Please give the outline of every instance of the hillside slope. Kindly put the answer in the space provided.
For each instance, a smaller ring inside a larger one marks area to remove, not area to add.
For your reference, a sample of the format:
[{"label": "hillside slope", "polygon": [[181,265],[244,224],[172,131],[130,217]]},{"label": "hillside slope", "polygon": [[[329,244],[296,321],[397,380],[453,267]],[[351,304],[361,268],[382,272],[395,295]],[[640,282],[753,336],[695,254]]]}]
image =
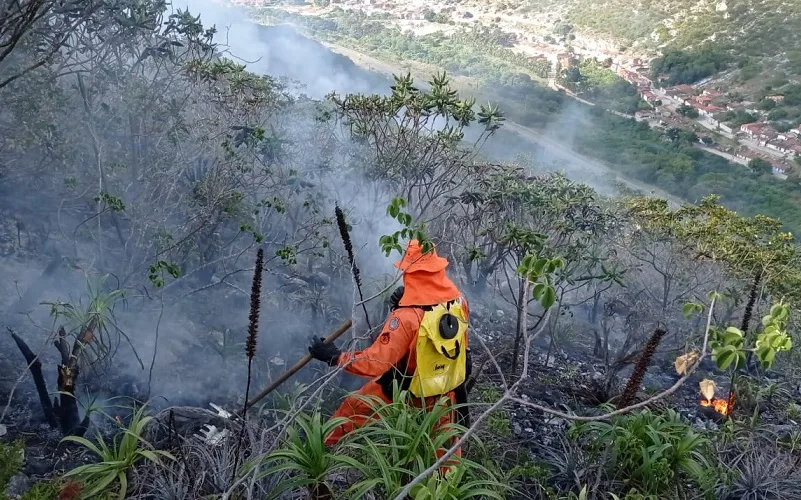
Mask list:
[{"label": "hillside slope", "polygon": [[579,32],[589,32],[612,39],[620,43],[651,50],[670,45],[680,48],[690,48],[707,41],[725,45],[748,55],[773,57],[798,49],[798,43],[801,38],[801,2],[794,0],[672,0],[661,2],[650,0],[530,0],[518,3],[502,2],[498,5],[504,13],[541,16],[552,19],[556,32],[566,32],[565,24],[572,26]]}]

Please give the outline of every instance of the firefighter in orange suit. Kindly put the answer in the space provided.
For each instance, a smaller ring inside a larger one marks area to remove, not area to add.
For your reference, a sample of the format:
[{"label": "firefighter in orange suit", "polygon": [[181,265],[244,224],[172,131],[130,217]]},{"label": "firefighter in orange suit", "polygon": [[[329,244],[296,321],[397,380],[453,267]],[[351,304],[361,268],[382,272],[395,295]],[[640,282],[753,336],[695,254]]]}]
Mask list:
[{"label": "firefighter in orange suit", "polygon": [[[458,288],[446,275],[447,259],[437,255],[435,249],[424,254],[418,241],[413,240],[409,244],[402,260],[393,264],[403,272],[403,286],[394,292],[391,302],[396,302],[379,335],[371,346],[361,351],[342,352],[332,344],[323,344],[321,339],[316,339],[308,349],[312,357],[328,363],[332,366],[343,366],[348,373],[371,379],[355,394],[379,397],[387,403],[391,402],[393,381],[398,380],[402,384],[402,380],[414,373],[416,366],[416,348],[419,328],[425,311],[438,304],[459,302],[466,317],[468,311],[467,304]],[[349,421],[334,429],[327,437],[325,443],[328,447],[338,442],[345,434],[362,425],[371,417],[373,412],[368,403],[350,395],[344,401],[332,417],[346,417]],[[450,414],[444,423],[454,421],[469,427],[469,415],[466,408],[460,408]],[[466,403],[465,383],[447,394],[454,404]],[[418,406],[424,403],[429,407],[442,397],[438,395],[414,401]],[[467,353],[467,376],[470,370],[469,348],[465,345]],[[456,455],[461,456],[461,449]]]}]

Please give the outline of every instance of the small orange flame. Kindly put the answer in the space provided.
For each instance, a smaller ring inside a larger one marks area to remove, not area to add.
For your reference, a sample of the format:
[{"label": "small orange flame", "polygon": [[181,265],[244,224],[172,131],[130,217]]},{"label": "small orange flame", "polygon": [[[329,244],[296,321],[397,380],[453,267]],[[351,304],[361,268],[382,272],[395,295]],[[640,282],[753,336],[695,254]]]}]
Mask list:
[{"label": "small orange flame", "polygon": [[734,402],[732,396],[731,400],[728,400],[720,398],[714,398],[711,400],[701,400],[700,403],[701,406],[712,407],[714,410],[723,415],[728,415],[732,407]]}]

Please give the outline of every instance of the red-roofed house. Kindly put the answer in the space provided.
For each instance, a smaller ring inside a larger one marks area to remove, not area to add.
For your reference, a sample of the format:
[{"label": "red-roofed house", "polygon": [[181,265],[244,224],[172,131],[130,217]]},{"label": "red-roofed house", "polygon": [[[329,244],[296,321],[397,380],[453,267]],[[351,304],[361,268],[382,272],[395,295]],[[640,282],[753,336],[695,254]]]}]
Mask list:
[{"label": "red-roofed house", "polygon": [[666,89],[665,92],[668,95],[672,97],[689,97],[693,95],[693,87],[684,83],[683,85],[680,85]]},{"label": "red-roofed house", "polygon": [[772,166],[772,170],[774,175],[784,176],[787,172],[787,167],[776,161],[770,161],[770,162]]},{"label": "red-roofed house", "polygon": [[753,138],[776,139],[778,138],[778,132],[765,122],[755,122],[753,123],[745,124],[740,127],[741,132]]},{"label": "red-roofed house", "polygon": [[660,100],[658,96],[654,93],[648,90],[641,92],[641,94],[643,99],[647,102],[651,103],[655,103],[659,101]]},{"label": "red-roofed house", "polygon": [[740,128],[740,131],[745,134],[752,137],[758,137],[761,131],[763,124],[754,122],[756,123],[743,124]]},{"label": "red-roofed house", "polygon": [[700,115],[711,117],[725,110],[720,107],[712,105],[705,105],[692,101],[691,100],[689,105],[698,110]]}]

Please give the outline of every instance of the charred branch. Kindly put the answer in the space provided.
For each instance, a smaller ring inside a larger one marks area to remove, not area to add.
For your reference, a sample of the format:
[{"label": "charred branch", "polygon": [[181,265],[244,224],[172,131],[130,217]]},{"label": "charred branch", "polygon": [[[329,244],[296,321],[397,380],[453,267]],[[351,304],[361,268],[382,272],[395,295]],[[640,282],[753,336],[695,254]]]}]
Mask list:
[{"label": "charred branch", "polygon": [[41,363],[37,356],[33,353],[25,341],[10,329],[9,330],[12,337],[27,363],[33,379],[45,417],[49,425],[54,428],[58,427],[59,423],[50,400],[49,395],[42,371]]},{"label": "charred branch", "polygon": [[78,359],[85,345],[93,339],[97,321],[93,318],[75,341],[71,350],[67,338],[67,334],[63,327],[59,328],[57,340],[53,343],[61,357],[61,362],[57,368],[58,377],[57,382],[58,393],[51,402],[46,382],[43,375],[40,361],[23,339],[11,331],[12,338],[28,363],[47,422],[54,428],[60,428],[64,435],[70,435],[81,436],[85,434],[90,422],[88,414],[81,420],[77,400],[74,395],[75,387],[80,371],[78,363]]}]

